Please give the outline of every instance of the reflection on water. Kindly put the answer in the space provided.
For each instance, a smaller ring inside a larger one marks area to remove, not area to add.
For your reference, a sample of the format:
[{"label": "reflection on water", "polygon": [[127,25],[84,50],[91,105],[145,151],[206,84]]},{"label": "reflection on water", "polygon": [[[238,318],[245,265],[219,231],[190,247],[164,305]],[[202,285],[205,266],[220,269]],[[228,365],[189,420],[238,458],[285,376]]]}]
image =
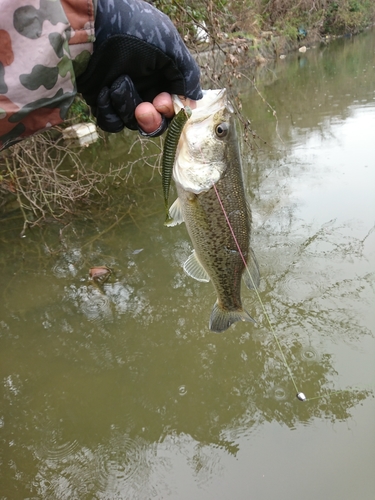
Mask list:
[{"label": "reflection on water", "polygon": [[[0,411],[1,469],[1,498],[101,499],[218,498],[296,498],[294,487],[297,471],[301,482],[297,494],[315,500],[323,489],[329,498],[373,498],[373,474],[368,474],[374,458],[372,442],[374,373],[374,263],[375,245],[373,188],[375,176],[371,127],[375,125],[374,92],[369,44],[375,44],[372,33],[309,52],[302,58],[296,54],[277,64],[267,85],[257,84],[278,115],[278,135],[267,107],[248,89],[241,89],[244,106],[255,130],[268,144],[251,151],[245,176],[254,214],[254,248],[261,266],[260,295],[298,387],[310,399],[303,404],[295,398],[295,389],[256,295],[244,289],[244,305],[259,324],[237,324],[221,336],[208,331],[208,319],[215,299],[212,285],[193,282],[180,268],[192,250],[184,227],[164,229],[160,179],[146,168],[136,173],[135,181],[143,187],[113,196],[108,214],[77,221],[65,227],[36,228],[23,239],[16,238],[18,227],[10,221],[1,227],[2,296],[0,306],[0,372],[2,405]],[[103,149],[102,160],[123,161],[123,138],[110,138],[110,150]],[[89,280],[90,267],[106,265],[113,271],[107,282],[101,285]],[[346,432],[353,422],[358,423],[356,433]],[[132,210],[122,200],[131,198]]]}]

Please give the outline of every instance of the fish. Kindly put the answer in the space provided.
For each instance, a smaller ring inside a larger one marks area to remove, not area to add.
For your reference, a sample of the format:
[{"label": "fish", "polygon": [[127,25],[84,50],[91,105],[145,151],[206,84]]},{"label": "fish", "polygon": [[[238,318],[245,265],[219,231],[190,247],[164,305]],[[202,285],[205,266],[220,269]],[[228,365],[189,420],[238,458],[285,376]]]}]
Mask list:
[{"label": "fish", "polygon": [[[189,118],[184,125],[177,147],[173,169],[173,179],[176,186],[178,197],[169,210],[170,218],[166,225],[172,226],[185,222],[194,250],[182,267],[190,277],[202,282],[212,281],[217,297],[210,316],[209,329],[218,333],[225,331],[236,321],[256,322],[243,307],[241,299],[241,284],[242,278],[249,289],[258,288],[260,279],[259,267],[250,243],[251,235],[251,210],[245,194],[242,170],[242,162],[234,110],[228,98],[226,89],[203,90],[203,98],[197,102]],[[185,106],[180,98],[174,94],[173,99],[176,114]]]}]

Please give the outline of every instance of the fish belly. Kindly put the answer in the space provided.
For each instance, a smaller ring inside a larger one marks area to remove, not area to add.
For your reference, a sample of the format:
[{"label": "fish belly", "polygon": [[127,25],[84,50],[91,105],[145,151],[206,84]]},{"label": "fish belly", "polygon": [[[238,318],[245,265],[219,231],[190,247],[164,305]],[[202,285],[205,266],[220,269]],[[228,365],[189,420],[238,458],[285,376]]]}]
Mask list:
[{"label": "fish belly", "polygon": [[247,312],[243,310],[241,300],[241,279],[249,253],[251,218],[249,210],[245,197],[241,173],[232,168],[227,168],[222,177],[214,186],[204,193],[196,194],[186,191],[182,187],[177,185],[178,193],[187,229],[196,253],[197,259],[209,276],[217,293],[217,300],[211,316],[210,327],[213,331],[222,331],[226,329],[234,322],[240,320],[253,321]]}]

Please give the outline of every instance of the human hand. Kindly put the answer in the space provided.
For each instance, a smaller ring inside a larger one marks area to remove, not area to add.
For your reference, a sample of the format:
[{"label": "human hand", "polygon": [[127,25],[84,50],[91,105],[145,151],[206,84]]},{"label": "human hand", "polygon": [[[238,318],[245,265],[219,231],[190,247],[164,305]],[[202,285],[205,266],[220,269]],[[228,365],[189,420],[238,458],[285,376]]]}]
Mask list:
[{"label": "human hand", "polygon": [[135,118],[141,130],[146,134],[155,134],[164,124],[166,119],[170,119],[174,116],[174,111],[172,99],[170,93],[163,92],[155,97],[152,103],[146,102],[140,103],[135,109]]},{"label": "human hand", "polygon": [[[174,108],[171,95],[167,93],[161,93],[153,99],[153,103],[143,102],[136,107],[135,112],[135,117],[139,126],[146,135],[153,134],[162,125],[163,117],[170,119],[174,116]],[[196,105],[195,101],[187,98],[186,103],[190,108],[194,109]]]},{"label": "human hand", "polygon": [[195,100],[202,96],[199,80],[199,69],[169,18],[150,5],[140,0],[115,0],[110,3],[104,0],[99,0],[96,21],[96,39],[93,56],[86,71],[77,81],[78,89],[91,107],[99,125],[104,131],[117,132],[126,127],[134,130],[139,129],[143,135],[157,136],[164,132],[174,112],[170,94],[180,94]]}]

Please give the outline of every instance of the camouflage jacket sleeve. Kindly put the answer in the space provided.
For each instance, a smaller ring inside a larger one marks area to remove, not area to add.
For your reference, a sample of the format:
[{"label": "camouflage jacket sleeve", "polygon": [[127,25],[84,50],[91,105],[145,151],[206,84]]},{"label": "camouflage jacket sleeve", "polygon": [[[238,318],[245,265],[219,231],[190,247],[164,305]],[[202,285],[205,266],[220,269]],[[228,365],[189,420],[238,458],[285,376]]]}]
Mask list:
[{"label": "camouflage jacket sleeve", "polygon": [[0,150],[30,135],[62,122],[76,94],[76,77],[84,71],[92,51],[95,32],[94,24],[95,10],[94,0],[0,0]]}]

